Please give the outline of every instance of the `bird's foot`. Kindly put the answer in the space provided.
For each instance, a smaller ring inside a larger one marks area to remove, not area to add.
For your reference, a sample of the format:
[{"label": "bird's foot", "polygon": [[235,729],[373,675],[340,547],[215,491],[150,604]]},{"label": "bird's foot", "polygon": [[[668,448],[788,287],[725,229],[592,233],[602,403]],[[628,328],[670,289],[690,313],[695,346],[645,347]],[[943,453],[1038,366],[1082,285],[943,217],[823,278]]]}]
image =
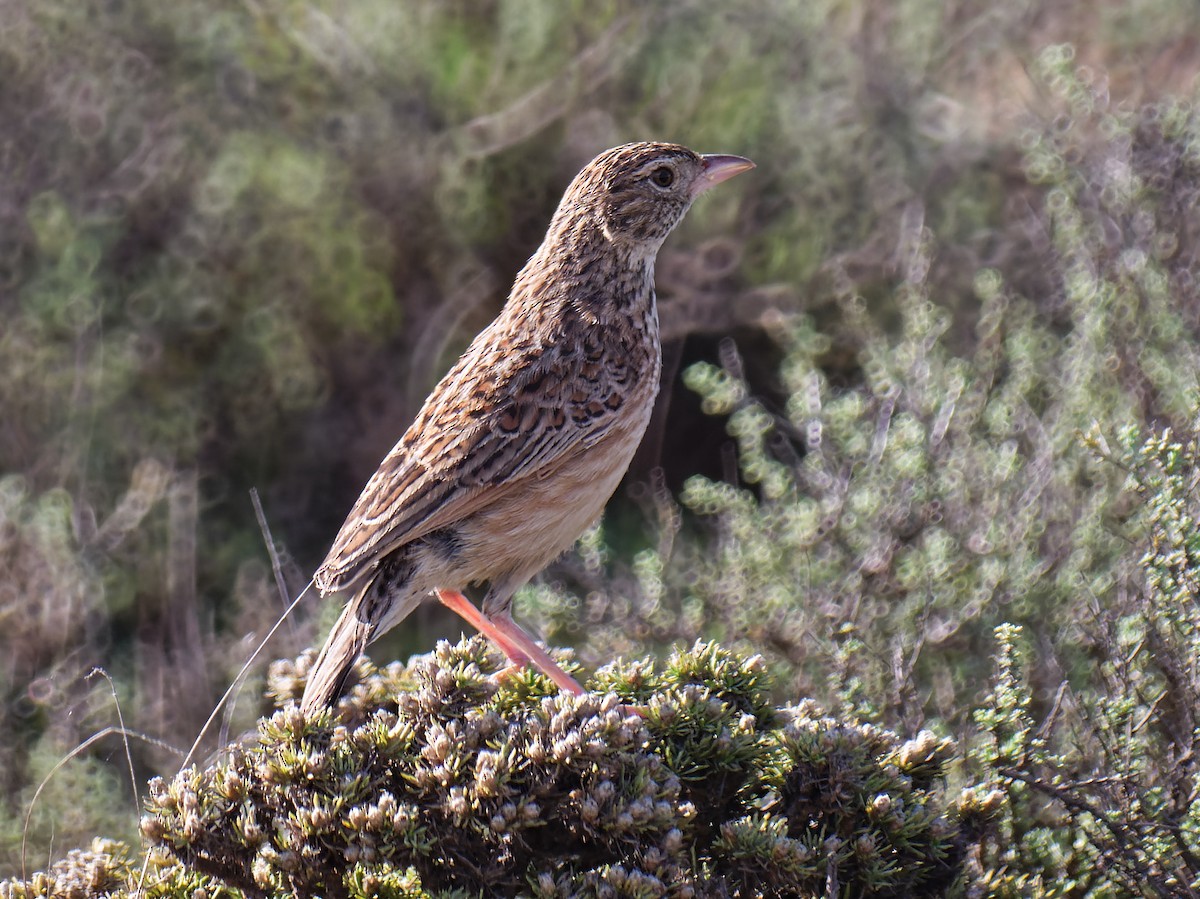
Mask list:
[{"label": "bird's foot", "polygon": [[[440,601],[477,629],[504,653],[510,664],[491,676],[492,683],[500,684],[512,679],[527,667],[532,667],[544,674],[562,691],[578,697],[588,692],[556,662],[545,649],[523,630],[506,614],[492,618],[484,615],[459,591],[440,589],[435,591]],[[620,709],[623,715],[646,718],[646,708],[621,704]]]},{"label": "bird's foot", "polygon": [[489,679],[494,685],[501,685],[512,680],[528,667],[528,661],[516,662],[511,661],[508,665],[492,674]]},{"label": "bird's foot", "polygon": [[[532,667],[536,670],[529,660],[515,661],[510,660],[509,664],[502,669],[492,674],[489,678],[493,684],[502,685],[517,677],[528,668]],[[648,715],[648,706],[643,706],[624,704],[619,704],[614,708],[624,717],[634,717],[645,719]],[[580,688],[578,694],[571,690],[563,690],[574,695],[583,695],[587,692]]]}]

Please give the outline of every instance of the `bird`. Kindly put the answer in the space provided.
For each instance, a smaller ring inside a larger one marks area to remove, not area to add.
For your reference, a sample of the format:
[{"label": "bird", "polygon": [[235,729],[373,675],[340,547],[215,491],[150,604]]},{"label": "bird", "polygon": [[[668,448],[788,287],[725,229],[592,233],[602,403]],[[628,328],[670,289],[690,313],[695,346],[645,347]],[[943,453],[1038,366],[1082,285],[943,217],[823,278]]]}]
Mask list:
[{"label": "bird", "polygon": [[[476,338],[432,391],[415,418],[363,489],[312,580],[321,595],[351,594],[310,669],[300,705],[307,715],[336,705],[358,656],[377,638],[398,624],[431,594],[489,639],[516,668],[532,664],[568,694],[585,692],[511,616],[515,592],[570,547],[599,516],[624,475],[648,425],[660,382],[661,350],[654,283],[655,260],[661,245],[700,194],[755,165],[735,155],[700,155],[679,144],[636,141],[601,152],[569,183],[541,244],[518,273],[502,311]],[[471,585],[488,585],[478,608],[462,592]]]}]

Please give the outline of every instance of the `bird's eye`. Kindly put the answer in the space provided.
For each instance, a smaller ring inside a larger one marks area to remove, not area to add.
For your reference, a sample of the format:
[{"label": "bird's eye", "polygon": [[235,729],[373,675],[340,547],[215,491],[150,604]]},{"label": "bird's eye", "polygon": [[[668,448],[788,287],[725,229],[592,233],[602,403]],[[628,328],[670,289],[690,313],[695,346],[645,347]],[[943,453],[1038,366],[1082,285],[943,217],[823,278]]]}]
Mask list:
[{"label": "bird's eye", "polygon": [[663,189],[669,187],[673,184],[675,177],[673,170],[665,165],[654,170],[651,175],[652,182]]}]

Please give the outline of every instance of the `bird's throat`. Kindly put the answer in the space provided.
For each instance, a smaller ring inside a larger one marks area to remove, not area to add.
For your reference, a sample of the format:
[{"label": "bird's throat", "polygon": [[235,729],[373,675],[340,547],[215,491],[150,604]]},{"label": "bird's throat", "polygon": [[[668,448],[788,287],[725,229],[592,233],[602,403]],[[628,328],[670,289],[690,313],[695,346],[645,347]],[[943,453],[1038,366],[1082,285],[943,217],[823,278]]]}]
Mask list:
[{"label": "bird's throat", "polygon": [[571,229],[550,229],[543,243],[526,264],[514,282],[510,302],[521,296],[537,295],[543,303],[568,302],[602,319],[606,313],[623,312],[653,304],[654,268],[657,248],[609,238],[596,222],[576,221]]}]

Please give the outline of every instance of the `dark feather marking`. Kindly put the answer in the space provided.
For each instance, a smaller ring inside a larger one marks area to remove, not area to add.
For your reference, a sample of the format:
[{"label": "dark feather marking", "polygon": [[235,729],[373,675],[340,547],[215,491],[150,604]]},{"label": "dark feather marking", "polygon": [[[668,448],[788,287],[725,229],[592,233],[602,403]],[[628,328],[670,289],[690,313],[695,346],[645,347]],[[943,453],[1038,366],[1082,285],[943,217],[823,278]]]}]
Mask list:
[{"label": "dark feather marking", "polygon": [[458,530],[452,527],[446,527],[434,531],[428,534],[423,538],[426,544],[448,561],[453,561],[461,555],[464,549],[463,539]]}]

